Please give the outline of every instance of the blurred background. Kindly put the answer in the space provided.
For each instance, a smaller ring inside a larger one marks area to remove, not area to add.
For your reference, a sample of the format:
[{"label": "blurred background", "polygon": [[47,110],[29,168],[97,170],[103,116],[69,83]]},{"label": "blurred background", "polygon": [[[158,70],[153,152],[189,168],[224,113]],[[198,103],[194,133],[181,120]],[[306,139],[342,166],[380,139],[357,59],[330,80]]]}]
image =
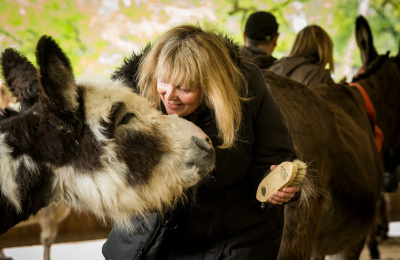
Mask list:
[{"label": "blurred background", "polygon": [[[0,0],[0,52],[9,47],[15,48],[36,65],[35,53],[36,43],[42,35],[46,34],[55,38],[70,59],[76,76],[82,78],[108,78],[115,69],[122,63],[123,59],[133,52],[138,52],[149,42],[174,25],[197,22],[211,24],[231,37],[237,42],[243,45],[243,32],[246,19],[251,13],[261,10],[273,12],[279,24],[280,37],[273,56],[280,58],[287,55],[297,32],[308,24],[317,24],[323,27],[330,35],[334,43],[335,74],[334,79],[338,81],[345,77],[350,80],[361,63],[360,55],[354,39],[356,17],[361,14],[367,18],[371,27],[375,45],[380,54],[389,51],[393,54],[397,53],[399,48],[400,16],[400,0],[263,0],[124,0]],[[51,251],[52,259],[102,259],[101,247],[110,230],[110,226],[102,226],[90,216],[81,217],[73,213],[60,226],[59,235]],[[40,227],[36,226],[29,229],[16,231],[0,238],[0,249],[5,248],[4,253],[15,260],[32,259],[43,259],[43,249],[39,241]],[[400,224],[391,222],[390,236],[400,236]],[[395,245],[398,250],[400,256],[400,245]],[[28,244],[36,246],[19,247]],[[29,238],[33,233],[35,238]]]},{"label": "blurred background", "polygon": [[272,12],[278,19],[280,35],[274,57],[280,58],[287,55],[296,33],[308,24],[317,24],[323,27],[332,37],[334,44],[334,57],[337,64],[334,77],[339,80],[344,76],[353,76],[351,66],[358,67],[360,63],[360,56],[354,40],[354,23],[358,13],[366,16],[370,24],[378,52],[386,52],[397,53],[400,28],[400,2],[396,0],[280,0],[178,0],[71,0],[67,1],[51,0],[0,0],[0,51],[9,46],[15,48],[27,56],[30,61],[35,62],[34,52],[37,41],[44,34],[53,36],[60,44],[71,60],[74,67],[76,76],[90,77],[109,76],[125,57],[133,51],[138,51],[147,43],[172,26],[187,22],[211,23],[242,44],[244,25],[247,18],[253,11],[264,10]]}]

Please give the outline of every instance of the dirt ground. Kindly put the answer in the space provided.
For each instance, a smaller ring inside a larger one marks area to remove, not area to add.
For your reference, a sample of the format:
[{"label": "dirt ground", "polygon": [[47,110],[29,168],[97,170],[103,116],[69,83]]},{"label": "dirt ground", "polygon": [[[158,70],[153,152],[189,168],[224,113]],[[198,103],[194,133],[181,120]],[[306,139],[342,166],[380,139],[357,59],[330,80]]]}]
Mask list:
[{"label": "dirt ground", "polygon": [[[381,242],[378,247],[380,252],[381,260],[400,260],[400,237],[390,237],[389,239]],[[360,257],[360,260],[371,260],[369,253],[368,247],[364,247],[364,248]]]}]

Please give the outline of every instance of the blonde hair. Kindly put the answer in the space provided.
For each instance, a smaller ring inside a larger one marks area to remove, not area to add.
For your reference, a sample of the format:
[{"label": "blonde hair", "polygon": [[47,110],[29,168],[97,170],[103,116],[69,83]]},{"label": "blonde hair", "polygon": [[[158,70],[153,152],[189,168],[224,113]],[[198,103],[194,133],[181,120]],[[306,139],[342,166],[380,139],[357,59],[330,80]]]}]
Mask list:
[{"label": "blonde hair", "polygon": [[162,79],[174,85],[180,85],[194,91],[202,90],[202,100],[214,113],[217,126],[222,143],[219,148],[228,148],[233,146],[242,118],[242,102],[245,98],[247,87],[243,74],[230,56],[235,53],[230,50],[228,39],[212,30],[205,31],[198,24],[194,25],[187,24],[172,28],[158,38],[152,47],[142,60],[139,69],[139,76],[138,83],[140,92],[159,107],[161,104],[159,95],[157,91],[157,80]]},{"label": "blonde hair", "polygon": [[325,68],[328,63],[330,73],[334,73],[333,50],[333,43],[329,35],[324,29],[317,25],[309,25],[302,29],[296,36],[294,43],[290,52],[289,57],[304,56],[311,56],[317,59],[317,64]]},{"label": "blonde hair", "polygon": [[0,83],[0,110],[2,110],[6,108],[9,108],[12,103],[14,103],[14,101],[13,97],[9,91],[3,87],[1,81]]}]

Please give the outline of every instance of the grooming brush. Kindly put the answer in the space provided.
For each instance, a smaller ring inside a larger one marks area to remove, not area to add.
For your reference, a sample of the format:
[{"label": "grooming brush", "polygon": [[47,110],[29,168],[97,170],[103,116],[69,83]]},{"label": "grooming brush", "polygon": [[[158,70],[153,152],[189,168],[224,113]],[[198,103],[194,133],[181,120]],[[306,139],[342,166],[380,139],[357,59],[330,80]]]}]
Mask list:
[{"label": "grooming brush", "polygon": [[259,185],[257,191],[256,197],[258,201],[263,202],[267,202],[271,194],[286,187],[291,186],[300,186],[300,185],[306,174],[307,165],[303,162],[297,159],[292,162],[287,161],[280,164],[263,179]]}]

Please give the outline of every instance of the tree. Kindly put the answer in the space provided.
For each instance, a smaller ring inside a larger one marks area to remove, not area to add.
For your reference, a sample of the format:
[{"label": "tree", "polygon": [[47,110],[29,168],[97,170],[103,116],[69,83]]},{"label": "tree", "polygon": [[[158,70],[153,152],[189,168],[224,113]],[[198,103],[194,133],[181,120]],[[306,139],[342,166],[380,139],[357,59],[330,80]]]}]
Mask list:
[{"label": "tree", "polygon": [[[127,0],[82,1],[78,0],[65,1],[51,0],[0,0],[0,50],[9,47],[14,47],[27,56],[31,61],[35,62],[34,51],[37,42],[41,35],[46,34],[53,36],[61,45],[71,59],[77,76],[94,77],[108,77],[127,55],[134,51],[138,51],[148,42],[164,31],[170,26],[185,22],[204,21],[213,23],[240,44],[244,43],[242,34],[247,17],[256,10],[268,10],[274,13],[279,23],[280,37],[274,55],[279,58],[287,55],[297,32],[295,21],[301,20],[308,24],[317,23],[326,29],[334,41],[334,58],[341,64],[350,40],[354,35],[354,23],[357,16],[360,0],[277,0],[273,1],[265,0],[201,0],[164,1],[148,0],[135,1]],[[370,2],[367,14],[378,50],[397,52],[399,41],[397,34],[400,30],[400,10],[398,0],[362,0]],[[361,66],[358,50],[352,53],[353,66]]]},{"label": "tree", "polygon": [[[347,45],[344,57],[343,58],[341,68],[339,75],[343,76],[349,80],[350,79],[351,79],[354,74],[353,69],[353,54],[356,49],[356,44],[355,37],[351,37]],[[370,6],[370,0],[360,0],[357,13],[367,18],[368,14],[369,4]]]}]

